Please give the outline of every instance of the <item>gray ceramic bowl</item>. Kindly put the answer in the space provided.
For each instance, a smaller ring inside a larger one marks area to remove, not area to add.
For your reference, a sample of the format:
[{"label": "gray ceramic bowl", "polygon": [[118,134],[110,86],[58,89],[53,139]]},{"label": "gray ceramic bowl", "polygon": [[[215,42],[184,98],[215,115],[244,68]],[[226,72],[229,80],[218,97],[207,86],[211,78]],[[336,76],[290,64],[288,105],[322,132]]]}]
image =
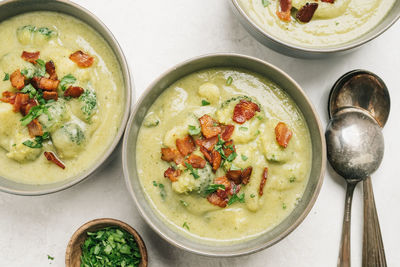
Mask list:
[{"label": "gray ceramic bowl", "polygon": [[[171,68],[151,84],[143,94],[136,105],[128,123],[123,143],[123,168],[127,186],[141,214],[148,224],[163,238],[177,247],[199,254],[210,256],[233,256],[247,254],[261,250],[274,244],[286,236],[299,225],[310,211],[318,195],[323,179],[326,161],[326,152],[324,134],[317,114],[308,98],[298,84],[285,73],[270,64],[255,58],[234,54],[214,54],[195,58]],[[304,115],[311,134],[313,159],[310,177],[302,200],[292,213],[285,220],[272,230],[253,240],[238,244],[227,246],[218,246],[206,245],[187,238],[168,227],[159,217],[150,205],[139,181],[136,166],[136,152],[138,132],[146,113],[158,96],[170,85],[182,77],[199,70],[213,67],[236,67],[246,69],[260,74],[270,79],[286,91],[297,104]]]},{"label": "gray ceramic bowl", "polygon": [[131,97],[131,79],[127,63],[123,53],[119,45],[112,34],[104,24],[100,20],[87,10],[76,4],[69,1],[55,0],[12,0],[8,1],[4,1],[0,3],[0,22],[8,19],[12,17],[23,13],[35,11],[51,11],[58,12],[72,16],[84,22],[90,26],[100,34],[112,49],[120,65],[124,85],[125,99],[123,116],[117,133],[112,143],[101,157],[97,159],[93,165],[82,173],[77,176],[67,180],[55,183],[43,185],[32,185],[17,183],[0,176],[0,190],[5,192],[22,195],[41,195],[56,192],[70,187],[80,182],[100,168],[110,156],[118,144],[124,131],[129,116]]},{"label": "gray ceramic bowl", "polygon": [[262,44],[280,53],[290,56],[304,58],[320,58],[334,55],[338,55],[347,53],[374,39],[384,32],[400,18],[400,1],[395,2],[392,8],[383,20],[374,28],[367,33],[349,42],[331,47],[320,47],[322,48],[314,47],[303,47],[299,45],[291,44],[281,40],[265,31],[252,20],[246,13],[240,4],[238,0],[231,0],[232,10],[239,19],[240,22],[249,33]]}]

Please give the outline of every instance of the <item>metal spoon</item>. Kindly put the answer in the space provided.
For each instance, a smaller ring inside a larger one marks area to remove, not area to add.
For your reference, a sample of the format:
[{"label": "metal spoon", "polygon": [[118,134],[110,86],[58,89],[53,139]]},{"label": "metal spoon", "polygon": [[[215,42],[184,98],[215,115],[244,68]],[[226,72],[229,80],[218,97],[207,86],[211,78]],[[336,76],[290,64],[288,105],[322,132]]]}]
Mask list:
[{"label": "metal spoon", "polygon": [[[382,128],[387,121],[390,109],[390,97],[386,86],[382,80],[376,75],[370,72],[363,70],[354,70],[344,75],[335,83],[330,94],[328,107],[330,119],[338,113],[352,112],[352,109],[344,109],[347,107],[356,107],[368,112]],[[368,175],[364,180],[363,184],[364,194],[364,224],[363,247],[363,266],[386,266],[386,262],[383,244],[373,194],[371,181]],[[345,244],[341,246],[341,252],[339,256],[339,265],[344,266],[350,266],[350,243],[345,240],[349,237],[349,233],[346,237],[342,236],[342,240]],[[346,202],[346,207],[351,205],[351,196],[350,203]],[[382,159],[376,159],[379,164]],[[350,212],[346,214],[350,217]]]}]

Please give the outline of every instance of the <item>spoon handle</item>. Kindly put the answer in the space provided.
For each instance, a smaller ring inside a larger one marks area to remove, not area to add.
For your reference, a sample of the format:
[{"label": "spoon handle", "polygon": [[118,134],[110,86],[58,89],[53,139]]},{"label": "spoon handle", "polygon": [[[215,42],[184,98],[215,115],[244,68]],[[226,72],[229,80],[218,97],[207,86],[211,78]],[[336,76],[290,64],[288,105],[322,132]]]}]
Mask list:
[{"label": "spoon handle", "polygon": [[347,183],[346,195],[345,202],[345,208],[344,213],[342,230],[341,243],[339,252],[338,265],[340,267],[350,267],[351,263],[350,262],[350,235],[351,229],[350,225],[351,221],[351,210],[353,194],[356,183]]},{"label": "spoon handle", "polygon": [[379,223],[372,187],[371,178],[367,177],[363,182],[364,202],[364,226],[363,241],[362,264],[363,267],[385,267],[387,266],[382,238]]}]

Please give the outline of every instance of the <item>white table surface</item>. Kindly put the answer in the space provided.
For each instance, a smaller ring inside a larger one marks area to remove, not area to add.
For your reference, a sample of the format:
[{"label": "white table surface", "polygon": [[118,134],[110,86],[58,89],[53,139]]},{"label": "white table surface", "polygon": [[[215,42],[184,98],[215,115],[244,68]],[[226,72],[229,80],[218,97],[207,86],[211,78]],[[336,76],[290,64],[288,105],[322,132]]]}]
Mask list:
[{"label": "white table surface", "polygon": [[[136,89],[136,99],[154,79],[168,68],[182,61],[198,55],[215,52],[236,52],[261,58],[281,68],[295,79],[303,88],[311,99],[320,115],[323,125],[327,124],[327,101],[329,90],[336,79],[347,71],[358,68],[370,70],[381,76],[389,88],[392,102],[391,116],[383,132],[386,142],[385,156],[380,168],[373,176],[374,191],[389,266],[400,266],[399,240],[400,236],[399,224],[400,182],[398,173],[400,141],[399,135],[400,97],[400,75],[399,71],[400,55],[400,22],[395,25],[380,37],[351,54],[324,60],[304,60],[287,57],[270,50],[257,42],[244,30],[232,13],[227,0],[186,0],[84,1],[77,2],[98,16],[113,32],[123,49],[130,65]],[[324,182],[315,206],[301,225],[285,239],[267,250],[248,256],[221,259],[199,256],[174,248],[155,234],[141,218],[126,188],[121,167],[120,147],[119,154],[103,171],[90,179],[65,191],[40,197],[21,197],[0,192],[0,266],[64,266],[65,249],[70,237],[79,226],[93,218],[110,217],[120,219],[131,225],[140,232],[146,243],[149,252],[150,266],[307,266],[336,266],[341,230],[345,191],[345,182],[328,167]],[[362,234],[362,188],[359,184],[354,195],[352,222],[352,266],[361,266]],[[53,256],[55,260],[49,260],[47,255]]]}]

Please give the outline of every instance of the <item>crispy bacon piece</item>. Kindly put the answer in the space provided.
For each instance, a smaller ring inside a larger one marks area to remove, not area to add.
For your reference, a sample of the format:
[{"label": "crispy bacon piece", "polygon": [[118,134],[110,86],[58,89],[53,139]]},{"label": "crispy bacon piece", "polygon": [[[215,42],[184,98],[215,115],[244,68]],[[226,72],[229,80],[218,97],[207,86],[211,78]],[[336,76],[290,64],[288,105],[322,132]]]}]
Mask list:
[{"label": "crispy bacon piece", "polygon": [[201,147],[204,147],[207,151],[211,152],[218,141],[218,137],[216,136],[209,138],[200,138],[196,140],[196,144]]},{"label": "crispy bacon piece", "polygon": [[308,23],[312,18],[315,12],[318,7],[318,3],[306,3],[305,5],[301,7],[299,11],[297,12],[296,17],[298,20],[304,23]]},{"label": "crispy bacon piece", "polygon": [[59,80],[54,80],[44,77],[38,77],[36,76],[32,78],[32,84],[36,89],[40,89],[48,91],[56,91],[60,82]]},{"label": "crispy bacon piece", "polygon": [[204,168],[206,164],[206,160],[199,156],[194,154],[192,154],[187,158],[187,162],[192,165],[193,168]]},{"label": "crispy bacon piece", "polygon": [[242,184],[246,185],[248,183],[251,176],[252,170],[252,166],[248,167],[243,170],[229,170],[226,175],[227,177],[228,178],[233,181],[236,185]]},{"label": "crispy bacon piece", "polygon": [[53,152],[44,152],[44,156],[48,159],[47,160],[52,162],[58,166],[63,169],[65,169],[65,165],[57,158]]},{"label": "crispy bacon piece", "polygon": [[35,52],[29,52],[23,51],[21,57],[24,60],[33,64],[35,64],[37,59],[39,58],[40,53],[39,51]]},{"label": "crispy bacon piece", "polygon": [[[220,184],[225,186],[225,190],[230,190],[231,184],[227,177],[226,176],[222,176],[222,177],[215,178],[214,181],[215,184]],[[219,190],[221,190],[220,188]]]},{"label": "crispy bacon piece", "polygon": [[226,207],[228,202],[228,198],[223,198],[218,195],[217,192],[215,192],[211,194],[207,197],[207,200],[212,204],[218,206],[222,208],[224,208]]},{"label": "crispy bacon piece", "polygon": [[235,127],[233,126],[235,125],[223,125],[222,127],[221,125],[222,131],[222,132],[221,136],[224,141],[228,141],[231,137],[233,133]]},{"label": "crispy bacon piece", "polygon": [[3,98],[0,98],[0,101],[7,103],[14,104],[16,96],[16,93],[7,91],[6,91],[2,93]]},{"label": "crispy bacon piece", "polygon": [[334,3],[335,0],[321,0],[321,2],[332,3]]},{"label": "crispy bacon piece", "polygon": [[292,4],[291,0],[280,0],[280,10],[276,11],[277,16],[283,21],[285,21],[289,22],[291,19],[291,12]]},{"label": "crispy bacon piece", "polygon": [[22,114],[24,116],[28,114],[31,108],[39,104],[37,102],[35,99],[29,98],[28,103],[26,105],[22,106],[21,105],[20,111]]},{"label": "crispy bacon piece", "polygon": [[284,122],[279,122],[275,128],[276,141],[277,141],[280,146],[286,148],[292,136],[292,132],[287,126]]},{"label": "crispy bacon piece", "polygon": [[186,156],[194,151],[196,147],[192,137],[188,135],[187,136],[181,139],[176,139],[176,146],[179,152],[184,156]]},{"label": "crispy bacon piece", "polygon": [[268,175],[268,168],[266,167],[263,172],[262,177],[260,184],[259,191],[259,195],[262,196],[263,194],[263,190],[266,183],[266,182]]},{"label": "crispy bacon piece", "polygon": [[183,157],[178,150],[171,148],[161,148],[161,159],[168,162],[172,162],[173,161],[178,165],[182,163],[183,163],[184,158]]},{"label": "crispy bacon piece", "polygon": [[43,91],[43,97],[45,100],[49,100],[52,99],[56,101],[58,100],[58,93],[55,91]]},{"label": "crispy bacon piece", "polygon": [[212,168],[213,172],[216,172],[218,168],[219,168],[221,164],[222,158],[219,152],[218,152],[214,150],[213,150],[211,154],[212,160]]},{"label": "crispy bacon piece", "polygon": [[22,107],[28,104],[29,96],[28,94],[17,93],[15,99],[13,106],[13,111],[16,112],[20,112]]},{"label": "crispy bacon piece", "polygon": [[56,70],[54,62],[51,60],[45,63],[47,64],[45,64],[46,72],[50,75],[49,78],[53,80],[57,80],[58,78],[57,73],[56,75]]},{"label": "crispy bacon piece", "polygon": [[76,63],[79,67],[84,68],[90,67],[93,63],[95,58],[79,50],[70,55],[69,59]]},{"label": "crispy bacon piece", "polygon": [[220,126],[213,118],[206,114],[207,115],[203,115],[199,120],[201,127],[201,131],[203,135],[207,138],[210,138],[216,136],[222,132],[220,131],[222,131]]},{"label": "crispy bacon piece", "polygon": [[33,137],[38,136],[42,136],[43,134],[43,129],[41,125],[37,119],[33,119],[27,126],[29,131],[30,136]]},{"label": "crispy bacon piece", "polygon": [[207,161],[211,164],[212,164],[212,157],[211,152],[208,151],[205,147],[201,146],[200,149],[201,152],[204,156]]},{"label": "crispy bacon piece", "polygon": [[21,90],[25,85],[25,81],[24,77],[21,73],[19,69],[15,70],[10,76],[10,80],[13,87],[19,90]]},{"label": "crispy bacon piece", "polygon": [[242,124],[248,120],[250,120],[256,114],[254,113],[261,110],[257,104],[247,100],[240,100],[240,102],[235,106],[233,114],[233,121],[238,122],[236,123]]},{"label": "crispy bacon piece", "polygon": [[64,96],[66,97],[70,97],[77,98],[84,92],[84,89],[82,87],[76,86],[69,86],[67,90],[64,92]]},{"label": "crispy bacon piece", "polygon": [[174,168],[170,167],[164,172],[164,177],[168,178],[171,182],[174,182],[178,180],[178,178],[181,174],[181,170],[177,169],[175,170]]}]

